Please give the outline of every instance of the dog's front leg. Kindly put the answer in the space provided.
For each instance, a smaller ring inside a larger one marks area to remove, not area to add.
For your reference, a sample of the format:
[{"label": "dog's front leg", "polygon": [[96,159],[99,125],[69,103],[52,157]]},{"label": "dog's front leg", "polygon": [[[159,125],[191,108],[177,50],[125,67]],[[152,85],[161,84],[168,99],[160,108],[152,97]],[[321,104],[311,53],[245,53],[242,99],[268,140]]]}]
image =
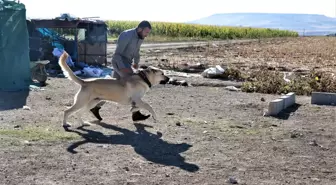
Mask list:
[{"label": "dog's front leg", "polygon": [[151,113],[155,123],[156,123],[157,119],[156,113],[155,113],[153,109],[148,103],[144,102],[140,99],[135,99],[137,100],[134,100],[136,108],[137,107],[142,108],[147,110]]}]

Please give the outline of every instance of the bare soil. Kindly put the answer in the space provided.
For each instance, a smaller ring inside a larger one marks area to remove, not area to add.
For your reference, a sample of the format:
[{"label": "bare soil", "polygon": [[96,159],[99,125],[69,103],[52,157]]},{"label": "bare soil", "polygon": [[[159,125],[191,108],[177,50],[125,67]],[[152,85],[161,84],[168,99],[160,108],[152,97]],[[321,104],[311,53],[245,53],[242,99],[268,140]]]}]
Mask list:
[{"label": "bare soil", "polygon": [[[181,185],[185,184],[218,185],[236,183],[250,185],[276,185],[289,184],[293,185],[314,184],[333,185],[336,180],[336,108],[331,106],[316,106],[310,104],[310,96],[296,96],[296,105],[286,110],[277,117],[263,117],[268,102],[280,96],[267,94],[232,92],[220,87],[187,87],[167,85],[154,87],[145,97],[158,114],[158,123],[153,123],[151,118],[140,123],[131,122],[130,107],[111,103],[106,104],[101,110],[102,122],[96,122],[91,113],[87,113],[84,118],[93,121],[93,125],[86,127],[80,127],[75,116],[71,117],[73,125],[67,132],[61,125],[62,115],[67,106],[71,106],[75,94],[79,87],[69,80],[61,78],[49,78],[46,87],[30,91],[26,101],[26,108],[22,108],[22,98],[2,98],[0,104],[13,105],[0,112],[0,184],[12,185],[41,184],[138,184],[145,185],[158,184]],[[229,47],[223,51],[237,51]],[[187,57],[178,60],[193,60]],[[202,84],[202,77],[197,80]],[[247,46],[239,45],[247,50]],[[163,54],[169,57],[169,52]],[[255,58],[264,56],[259,54]]]},{"label": "bare soil", "polygon": [[268,67],[269,69],[283,71],[298,71],[315,69],[332,72],[336,72],[336,37],[300,37],[296,38],[286,38],[264,39],[258,41],[244,42],[235,42],[219,45],[209,43],[209,45],[205,46],[173,49],[151,50],[144,50],[142,59],[149,64],[153,65],[181,67],[185,64],[197,64],[212,65],[233,66],[243,70],[249,70],[254,69],[258,70],[264,67]]},{"label": "bare soil", "polygon": [[[226,74],[218,77],[225,80],[232,79],[248,83],[239,83],[233,85],[241,87],[244,92],[275,93],[279,94],[282,93],[294,92],[300,95],[310,95],[313,91],[336,92],[336,54],[336,37],[300,37],[298,38],[265,39],[249,42],[235,42],[224,44],[214,44],[210,42],[207,46],[172,49],[150,50],[144,50],[143,59],[145,64],[158,66],[165,69],[172,69],[182,71],[194,71],[199,73],[212,66],[219,65],[227,69]],[[223,80],[216,83],[208,79],[206,84],[202,80],[186,79],[196,86],[202,85],[223,85]],[[202,68],[200,69],[195,69],[194,65]],[[289,84],[283,79],[290,80]],[[228,83],[224,81],[224,86]],[[217,83],[222,82],[222,84]]]}]

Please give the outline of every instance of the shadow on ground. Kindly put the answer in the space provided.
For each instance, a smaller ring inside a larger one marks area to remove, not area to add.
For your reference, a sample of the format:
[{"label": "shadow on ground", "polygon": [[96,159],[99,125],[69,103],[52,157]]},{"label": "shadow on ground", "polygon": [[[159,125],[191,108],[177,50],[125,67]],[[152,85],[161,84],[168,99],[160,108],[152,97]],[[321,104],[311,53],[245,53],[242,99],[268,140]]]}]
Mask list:
[{"label": "shadow on ground", "polygon": [[27,98],[29,95],[30,90],[24,90],[20,91],[16,91],[10,92],[0,91],[0,111],[10,110],[15,109],[19,109],[26,105]]},{"label": "shadow on ground", "polygon": [[123,133],[116,135],[109,135],[107,136],[100,132],[87,129],[83,127],[76,128],[79,130],[73,130],[66,127],[66,131],[76,133],[81,136],[85,140],[71,144],[67,149],[67,151],[74,154],[78,152],[74,150],[81,145],[88,143],[110,144],[121,145],[129,145],[133,147],[136,153],[142,156],[149,161],[159,164],[178,167],[186,171],[195,172],[199,170],[198,166],[194,164],[186,163],[184,158],[179,154],[186,151],[193,146],[185,143],[179,144],[173,144],[168,142],[161,139],[162,134],[153,134],[145,130],[145,127],[151,127],[146,125],[140,124],[134,124],[136,128],[136,131],[130,131],[130,130],[101,122],[96,124],[108,129],[111,129]]},{"label": "shadow on ground", "polygon": [[287,108],[282,111],[276,116],[273,117],[283,120],[288,120],[291,115],[298,110],[301,106],[301,105],[296,103],[290,107]]}]

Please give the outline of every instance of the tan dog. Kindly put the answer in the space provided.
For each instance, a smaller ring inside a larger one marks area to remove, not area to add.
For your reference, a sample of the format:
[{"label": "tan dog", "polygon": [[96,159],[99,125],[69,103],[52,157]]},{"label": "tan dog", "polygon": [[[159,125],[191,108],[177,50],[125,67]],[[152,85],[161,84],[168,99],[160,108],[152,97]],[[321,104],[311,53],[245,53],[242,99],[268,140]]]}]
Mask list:
[{"label": "tan dog", "polygon": [[[137,74],[128,77],[123,79],[117,80],[112,78],[108,79],[95,78],[85,79],[81,79],[75,75],[66,63],[68,55],[65,51],[59,58],[59,64],[65,76],[69,79],[80,85],[80,88],[74,98],[74,104],[68,109],[64,111],[63,127],[69,127],[72,125],[67,122],[68,117],[72,114],[80,110],[83,111],[88,111],[92,108],[96,106],[101,100],[109,101],[125,105],[130,105],[134,103],[136,108],[132,108],[130,112],[134,112],[141,108],[148,110],[152,115],[155,123],[157,119],[157,117],[152,107],[147,103],[141,100],[145,93],[149,91],[152,85],[164,84],[170,81],[168,77],[164,75],[163,71],[154,67],[149,67],[146,69],[142,70]],[[84,123],[80,115],[79,119],[83,125],[91,125],[87,122]]]}]

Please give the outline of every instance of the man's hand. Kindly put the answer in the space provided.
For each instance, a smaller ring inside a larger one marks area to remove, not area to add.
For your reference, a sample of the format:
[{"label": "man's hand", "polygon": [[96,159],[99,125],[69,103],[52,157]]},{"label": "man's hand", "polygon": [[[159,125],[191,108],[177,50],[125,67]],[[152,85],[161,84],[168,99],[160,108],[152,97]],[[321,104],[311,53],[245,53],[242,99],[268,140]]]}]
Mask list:
[{"label": "man's hand", "polygon": [[139,67],[139,65],[137,64],[133,64],[133,68],[136,69],[140,68]]}]

